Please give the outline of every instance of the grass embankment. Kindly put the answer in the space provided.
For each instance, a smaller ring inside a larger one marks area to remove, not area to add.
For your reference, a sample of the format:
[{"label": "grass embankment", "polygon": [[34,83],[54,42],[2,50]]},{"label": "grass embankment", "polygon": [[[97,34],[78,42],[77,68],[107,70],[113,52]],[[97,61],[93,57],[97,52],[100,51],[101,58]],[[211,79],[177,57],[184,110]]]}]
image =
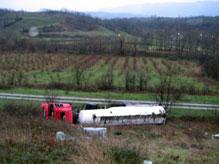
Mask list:
[{"label": "grass embankment", "polygon": [[[51,92],[55,95],[58,96],[74,96],[83,97],[98,98],[115,99],[134,100],[155,100],[155,96],[152,95],[154,94],[146,93],[138,93],[118,92],[112,92],[108,91],[93,92],[77,91],[73,91],[57,90],[59,89],[53,90],[38,89],[24,88],[13,88],[9,89],[0,89],[0,92],[13,93],[29,94],[38,95],[46,95]],[[215,104],[219,104],[219,100],[218,96],[207,96],[189,95],[185,95],[181,100],[181,102],[203,103]]]},{"label": "grass embankment", "polygon": [[[193,120],[171,119],[166,125],[156,126],[122,126],[108,127],[108,134],[106,139],[101,139],[97,138],[91,139],[85,139],[86,137],[78,125],[66,124],[62,122],[48,121],[41,120],[39,117],[39,106],[34,103],[15,103],[10,102],[0,106],[0,112],[1,116],[0,125],[1,132],[0,136],[0,163],[127,163],[142,163],[145,158],[153,161],[153,163],[218,163],[219,159],[219,150],[218,152],[219,141],[210,139],[212,134],[218,133],[219,125],[217,119],[213,120]],[[75,141],[71,141],[59,143],[55,141],[55,135],[57,131],[62,131],[77,138]],[[173,114],[175,118],[181,118],[182,114]]]},{"label": "grass embankment", "polygon": [[219,117],[219,110],[205,110],[189,109],[172,109],[168,112],[167,116],[167,120],[175,120],[180,119],[185,121],[190,120],[197,120],[201,121],[212,120],[217,120]]}]

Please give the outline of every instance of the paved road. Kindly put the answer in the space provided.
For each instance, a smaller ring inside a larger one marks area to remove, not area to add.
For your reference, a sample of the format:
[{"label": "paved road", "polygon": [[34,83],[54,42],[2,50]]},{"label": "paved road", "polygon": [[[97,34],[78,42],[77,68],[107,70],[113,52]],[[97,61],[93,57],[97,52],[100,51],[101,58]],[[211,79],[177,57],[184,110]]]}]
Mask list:
[{"label": "paved road", "polygon": [[[151,105],[158,104],[154,101],[143,101],[127,100],[109,99],[94,98],[82,97],[73,97],[59,96],[54,99],[58,102],[63,102],[80,103],[84,104],[87,103],[91,103],[104,104],[114,102],[122,102],[128,104],[140,104],[144,105],[145,104]],[[1,93],[0,93],[0,99],[22,100],[39,101],[44,101],[49,98],[50,97],[48,97],[41,95],[22,94]],[[211,104],[207,104],[189,103],[177,103],[173,105],[173,108],[184,109],[190,109],[209,110],[219,110],[219,105]]]}]

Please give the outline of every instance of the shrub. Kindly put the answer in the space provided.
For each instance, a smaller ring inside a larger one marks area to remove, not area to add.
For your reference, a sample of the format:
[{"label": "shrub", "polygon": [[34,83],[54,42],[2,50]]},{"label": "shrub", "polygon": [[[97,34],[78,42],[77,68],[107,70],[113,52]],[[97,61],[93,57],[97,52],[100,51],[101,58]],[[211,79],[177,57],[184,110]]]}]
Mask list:
[{"label": "shrub", "polygon": [[128,69],[125,74],[125,88],[127,91],[132,90],[134,90],[136,85],[135,86],[136,82],[136,76],[134,72],[132,71],[131,73]]},{"label": "shrub", "polygon": [[10,115],[21,116],[19,117],[28,116],[39,116],[40,111],[39,107],[32,103],[28,103],[22,102],[23,103],[13,102],[8,102],[10,103],[6,103],[3,107],[2,111],[9,114]]},{"label": "shrub", "polygon": [[113,85],[114,78],[113,75],[113,69],[111,68],[109,68],[107,72],[100,80],[97,84],[99,89],[113,89],[114,88]]},{"label": "shrub", "polygon": [[146,74],[147,73],[145,73],[141,71],[141,72],[138,73],[139,79],[139,90],[142,91],[147,89],[147,87],[148,79],[146,78],[148,78]]},{"label": "shrub", "polygon": [[219,59],[219,55],[214,55],[213,57],[205,59],[204,61],[203,68],[205,72],[208,76],[213,78],[217,80],[219,80],[219,64],[218,66]]},{"label": "shrub", "polygon": [[141,158],[139,154],[135,151],[130,149],[124,148],[113,147],[111,150],[112,163],[119,164],[136,164],[141,163]]}]

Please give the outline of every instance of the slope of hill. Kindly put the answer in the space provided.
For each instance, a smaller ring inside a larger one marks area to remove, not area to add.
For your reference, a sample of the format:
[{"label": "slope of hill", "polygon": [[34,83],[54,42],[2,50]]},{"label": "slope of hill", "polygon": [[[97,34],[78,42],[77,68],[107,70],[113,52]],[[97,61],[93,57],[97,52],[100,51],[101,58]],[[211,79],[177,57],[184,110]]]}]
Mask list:
[{"label": "slope of hill", "polygon": [[[98,21],[98,20],[85,15],[80,13],[68,13],[52,11],[40,12],[30,13],[32,12],[21,12],[7,11],[3,10],[1,11],[0,23],[1,31],[16,31],[22,35],[24,35],[28,32],[31,27],[37,27],[39,31],[43,33],[48,32],[46,33],[53,32],[67,32],[79,30],[82,31],[94,31],[98,29],[99,28]],[[18,20],[20,21],[15,21]]]},{"label": "slope of hill", "polygon": [[30,12],[2,10],[0,12],[0,41],[2,50],[28,49],[32,51],[46,49],[49,53],[51,48],[57,50],[65,51],[73,53],[116,53],[123,54],[129,51],[135,51],[134,54],[139,50],[142,54],[149,50],[162,51],[171,51],[175,53],[180,51],[191,52],[191,53],[203,51],[208,54],[218,51],[219,17],[203,17],[177,18],[154,17],[146,18],[136,18],[110,19],[104,20],[92,17],[83,13],[56,11]]},{"label": "slope of hill", "polygon": [[[0,32],[3,34],[8,32],[11,33],[17,32],[20,36],[27,36],[28,32],[31,27],[37,27],[40,34],[54,34],[57,36],[58,32],[62,35],[64,33],[70,34],[79,34],[93,33],[97,32],[97,36],[102,34],[104,37],[107,33],[108,36],[113,35],[123,32],[133,35],[138,34],[138,37],[144,34],[153,30],[162,30],[166,29],[174,31],[197,30],[203,30],[210,31],[214,32],[218,30],[219,24],[219,17],[201,17],[179,18],[152,17],[148,18],[130,18],[103,20],[96,18],[90,16],[83,13],[71,12],[50,11],[38,12],[24,12],[20,11],[16,12],[2,9],[0,12]],[[106,13],[102,13],[103,15]]]}]

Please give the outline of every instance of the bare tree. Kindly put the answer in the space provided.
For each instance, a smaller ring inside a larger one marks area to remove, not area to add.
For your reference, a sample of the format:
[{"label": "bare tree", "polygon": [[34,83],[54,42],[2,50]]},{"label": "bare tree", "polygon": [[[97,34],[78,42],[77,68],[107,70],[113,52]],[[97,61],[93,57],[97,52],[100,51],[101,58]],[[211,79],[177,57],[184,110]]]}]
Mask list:
[{"label": "bare tree", "polygon": [[103,75],[101,79],[98,83],[98,87],[101,89],[112,89],[113,87],[114,78],[113,75],[113,71],[112,64],[108,69],[105,75]]},{"label": "bare tree", "polygon": [[167,112],[171,106],[177,101],[181,99],[183,95],[183,93],[180,88],[174,85],[174,81],[173,79],[176,74],[176,72],[174,66],[170,66],[170,68],[168,68],[166,72],[159,73],[159,84],[157,85],[155,97],[156,97],[156,101],[160,104],[159,105],[165,106],[164,107]]},{"label": "bare tree", "polygon": [[120,34],[118,34],[119,42],[119,55],[125,55],[124,44],[125,40],[123,36]]},{"label": "bare tree", "polygon": [[139,82],[139,90],[142,91],[147,89],[148,77],[147,73],[149,72],[140,71],[138,72]]},{"label": "bare tree", "polygon": [[135,73],[132,71],[127,70],[125,73],[125,89],[129,91],[130,90],[134,90],[135,89],[136,77]]},{"label": "bare tree", "polygon": [[76,85],[77,87],[81,87],[82,83],[83,76],[84,74],[84,70],[79,68],[76,68],[75,73],[75,79]]}]

